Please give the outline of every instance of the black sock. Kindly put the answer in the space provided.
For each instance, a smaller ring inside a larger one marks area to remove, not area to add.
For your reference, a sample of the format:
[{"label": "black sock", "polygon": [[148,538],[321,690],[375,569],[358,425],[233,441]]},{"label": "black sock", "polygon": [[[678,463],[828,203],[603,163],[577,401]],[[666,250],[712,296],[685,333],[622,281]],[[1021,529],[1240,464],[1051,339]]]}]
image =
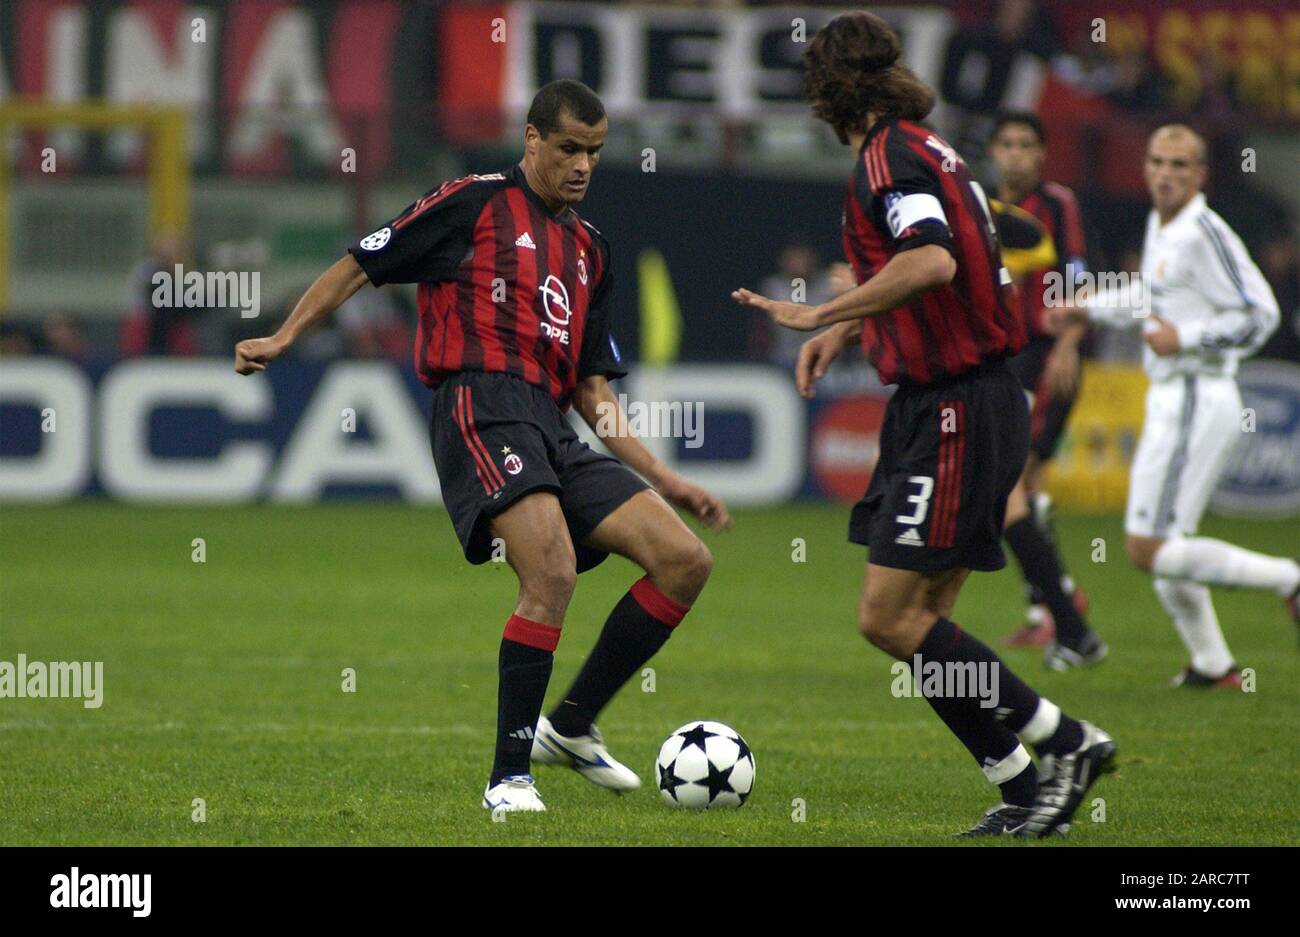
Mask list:
[{"label": "black sock", "polygon": [[1014,806],[1029,807],[1036,802],[1039,785],[1036,766],[1031,762],[1022,769],[1020,773],[1008,781],[998,784],[1003,802]]},{"label": "black sock", "polygon": [[1020,565],[1025,580],[1035,589],[1052,613],[1055,623],[1057,639],[1061,644],[1074,649],[1080,648],[1088,631],[1088,625],[1079,614],[1071,597],[1065,591],[1062,584],[1064,576],[1057,550],[1032,516],[1027,516],[1004,529],[1004,537]]},{"label": "black sock", "polygon": [[553,651],[503,637],[499,654],[499,683],[496,751],[489,786],[495,785],[505,777],[529,773],[533,735],[542,707],[553,664]]},{"label": "black sock", "polygon": [[[983,663],[987,665],[997,664],[996,705],[988,710],[1000,724],[1013,733],[1020,733],[1038,711],[1041,697],[1018,677],[988,646],[946,619],[940,617],[918,651],[927,659]],[[1057,734],[1063,725],[1067,734],[1061,741],[1068,741],[1069,725],[1079,728],[1079,724],[1061,712]],[[1080,733],[1075,748],[1083,741]],[[950,648],[946,653],[941,649]]]},{"label": "black sock", "polygon": [[572,737],[588,734],[593,721],[623,685],[659,651],[687,609],[653,588],[648,579],[641,579],[617,604],[609,615],[596,644],[564,698],[550,715],[552,726],[560,735]]},{"label": "black sock", "polygon": [[[1038,755],[1064,755],[1076,750],[1083,744],[1084,734],[1082,725],[1059,709],[1058,722],[1048,737],[1030,743]],[[1023,718],[1021,713],[1007,714],[1003,721],[1006,726],[1018,734],[1024,729],[1032,715],[1028,718]]]},{"label": "black sock", "polygon": [[1083,744],[1084,736],[1083,728],[1080,723],[1062,712],[1055,732],[1048,738],[1032,745],[1036,752],[1041,755],[1049,754],[1056,755],[1064,755],[1077,750]]},{"label": "black sock", "polygon": [[999,694],[1006,694],[1009,689],[1015,706],[1002,706],[1004,696],[1000,696],[997,712],[1002,723],[1013,732],[1021,735],[1042,706],[1046,710],[1056,709],[1057,722],[1048,737],[1029,741],[1039,755],[1049,754],[1060,755],[1074,751],[1083,743],[1083,726],[1052,703],[1039,696],[1003,664],[999,669],[1003,679]]},{"label": "black sock", "polygon": [[[982,705],[984,701],[975,693],[968,692],[957,695],[926,695],[926,699],[939,717],[968,750],[984,771],[1002,762],[1022,747],[1014,732],[997,720],[995,708]],[[930,662],[941,664],[990,663],[998,660],[994,654],[947,619],[939,618],[917,650],[923,667]],[[997,782],[1004,802],[1026,807],[1033,803],[1037,792],[1037,779],[1031,763],[1027,764],[1012,777]],[[918,685],[925,691],[924,675],[915,673],[915,656],[911,662]]]}]

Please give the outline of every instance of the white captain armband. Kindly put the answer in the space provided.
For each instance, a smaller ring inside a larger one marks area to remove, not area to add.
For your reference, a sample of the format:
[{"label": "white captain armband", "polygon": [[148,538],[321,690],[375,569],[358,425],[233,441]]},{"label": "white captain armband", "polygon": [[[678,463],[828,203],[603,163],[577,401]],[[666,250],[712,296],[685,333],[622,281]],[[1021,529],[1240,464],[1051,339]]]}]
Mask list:
[{"label": "white captain armband", "polygon": [[936,221],[947,226],[947,220],[940,201],[933,195],[926,193],[914,193],[905,195],[891,192],[885,199],[887,223],[893,236],[897,238],[910,227],[922,221]]}]

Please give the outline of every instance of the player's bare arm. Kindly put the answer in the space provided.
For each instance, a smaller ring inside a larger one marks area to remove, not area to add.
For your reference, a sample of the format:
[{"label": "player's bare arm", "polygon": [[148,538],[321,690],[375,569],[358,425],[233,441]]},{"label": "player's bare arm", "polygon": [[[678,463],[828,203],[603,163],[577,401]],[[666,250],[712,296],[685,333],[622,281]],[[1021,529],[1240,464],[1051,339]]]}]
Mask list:
[{"label": "player's bare arm", "polygon": [[1076,320],[1072,320],[1065,323],[1058,334],[1056,340],[1044,366],[1044,377],[1050,395],[1057,399],[1067,399],[1077,391],[1080,373],[1080,360],[1079,345],[1089,329],[1085,323]]},{"label": "player's bare arm", "polygon": [[881,270],[866,282],[824,303],[814,306],[773,300],[743,288],[732,292],[732,298],[738,303],[768,313],[776,324],[802,331],[811,331],[831,324],[880,314],[905,304],[914,297],[951,281],[956,274],[957,264],[951,253],[942,246],[930,244],[896,254]]},{"label": "player's bare arm", "polygon": [[368,281],[367,275],[351,254],[347,254],[321,274],[301,298],[288,318],[273,336],[245,340],[238,343],[235,350],[235,370],[243,376],[263,370],[301,335],[340,306]]},{"label": "player's bare arm", "polygon": [[1069,328],[1089,325],[1091,318],[1087,305],[1063,304],[1046,305],[1043,315],[1043,325],[1048,334],[1059,335]]},{"label": "player's bare arm", "polygon": [[[1094,319],[1094,306],[1085,304],[1048,307],[1045,320],[1049,331],[1063,336],[1076,329],[1081,336],[1086,329],[1086,324]],[[1145,342],[1158,357],[1174,356],[1183,350],[1177,329],[1166,319],[1153,313],[1145,324],[1143,338]]]},{"label": "player's bare arm", "polygon": [[917,296],[951,282],[957,271],[956,260],[948,249],[936,244],[928,244],[893,255],[881,270],[864,283],[816,307],[818,324],[823,325],[860,319],[886,312],[906,304]]},{"label": "player's bare arm", "polygon": [[814,383],[824,376],[829,367],[848,346],[860,343],[861,337],[859,323],[857,319],[841,322],[808,340],[801,346],[795,369],[796,386],[800,395],[808,399],[815,397]]},{"label": "player's bare arm", "polygon": [[[632,432],[625,414],[605,375],[592,375],[577,382],[572,401],[574,408],[588,425],[599,434],[614,456],[640,474],[671,504],[690,512],[711,530],[722,530],[732,527],[732,520],[723,502],[703,488],[689,481],[654,456]],[[609,427],[608,414],[613,414],[614,433],[601,432]]]},{"label": "player's bare arm", "polygon": [[[806,341],[800,350],[795,369],[796,383],[799,393],[809,399],[815,397],[814,383],[824,375],[831,364],[848,345],[861,343],[861,332],[856,319],[835,325]],[[832,296],[838,296],[853,289],[858,283],[850,265],[844,262],[835,262],[829,265],[828,271]]]}]

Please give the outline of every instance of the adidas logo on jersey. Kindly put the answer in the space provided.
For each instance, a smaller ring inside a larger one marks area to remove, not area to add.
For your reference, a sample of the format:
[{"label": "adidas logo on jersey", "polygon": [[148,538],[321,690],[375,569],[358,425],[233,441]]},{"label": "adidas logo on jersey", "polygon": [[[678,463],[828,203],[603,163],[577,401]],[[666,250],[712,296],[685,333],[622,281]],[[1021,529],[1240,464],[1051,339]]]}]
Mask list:
[{"label": "adidas logo on jersey", "polygon": [[895,539],[896,544],[916,546],[925,546],[925,542],[920,536],[916,528],[910,528]]},{"label": "adidas logo on jersey", "polygon": [[536,246],[529,233],[526,231],[518,237],[515,242],[515,246],[517,247],[536,250]]}]

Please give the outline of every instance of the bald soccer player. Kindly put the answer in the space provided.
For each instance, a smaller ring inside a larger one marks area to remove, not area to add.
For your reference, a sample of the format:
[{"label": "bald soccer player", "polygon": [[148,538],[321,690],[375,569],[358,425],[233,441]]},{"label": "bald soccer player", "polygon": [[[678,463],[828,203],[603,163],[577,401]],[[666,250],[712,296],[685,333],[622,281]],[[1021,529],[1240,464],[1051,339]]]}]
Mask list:
[{"label": "bald soccer player", "polygon": [[1150,288],[1150,316],[1134,309],[1133,295],[1101,294],[1085,305],[1089,317],[1111,325],[1145,321],[1144,369],[1150,379],[1143,430],[1132,465],[1125,524],[1127,553],[1137,567],[1154,575],[1154,588],[1192,658],[1172,684],[1187,687],[1240,687],[1242,677],[1217,620],[1208,586],[1226,586],[1270,590],[1285,601],[1291,618],[1300,624],[1300,561],[1268,556],[1195,533],[1232,448],[1241,442],[1243,407],[1235,377],[1240,361],[1258,351],[1279,323],[1279,307],[1267,283],[1236,234],[1208,205],[1201,191],[1207,176],[1205,142],[1186,125],[1168,125],[1154,131],[1145,155],[1145,178],[1152,199],[1140,269]]}]

